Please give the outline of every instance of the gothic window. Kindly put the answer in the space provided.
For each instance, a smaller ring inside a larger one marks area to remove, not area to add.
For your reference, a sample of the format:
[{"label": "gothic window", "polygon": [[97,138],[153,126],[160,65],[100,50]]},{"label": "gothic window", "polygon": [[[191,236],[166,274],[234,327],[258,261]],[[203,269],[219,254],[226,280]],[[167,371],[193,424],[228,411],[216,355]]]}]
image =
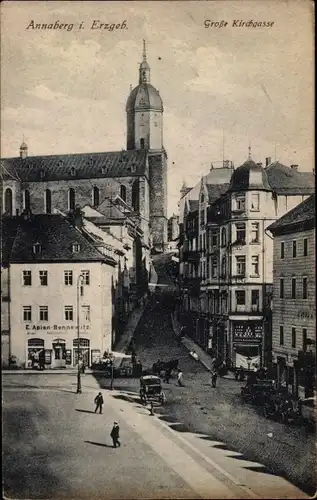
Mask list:
[{"label": "gothic window", "polygon": [[120,185],[120,196],[125,202],[126,200],[126,186],[122,185]]},{"label": "gothic window", "polygon": [[68,206],[69,210],[74,210],[75,208],[75,192],[73,188],[70,188],[68,194]]},{"label": "gothic window", "polygon": [[25,190],[24,193],[24,210],[30,210],[30,194],[28,190]]},{"label": "gothic window", "polygon": [[141,149],[144,149],[145,145],[145,143],[144,138],[141,138],[140,141],[140,145]]},{"label": "gothic window", "polygon": [[100,202],[99,189],[99,188],[95,186],[93,189],[92,196],[93,200],[93,205],[94,207],[98,206]]},{"label": "gothic window", "polygon": [[5,191],[5,209],[4,211],[6,215],[12,215],[13,210],[12,199],[12,190],[9,188],[8,187]]},{"label": "gothic window", "polygon": [[132,188],[132,206],[134,211],[138,212],[139,210],[139,181],[138,179],[133,183]]},{"label": "gothic window", "polygon": [[52,198],[51,191],[50,189],[46,189],[45,194],[45,211],[47,214],[51,214],[52,210]]}]

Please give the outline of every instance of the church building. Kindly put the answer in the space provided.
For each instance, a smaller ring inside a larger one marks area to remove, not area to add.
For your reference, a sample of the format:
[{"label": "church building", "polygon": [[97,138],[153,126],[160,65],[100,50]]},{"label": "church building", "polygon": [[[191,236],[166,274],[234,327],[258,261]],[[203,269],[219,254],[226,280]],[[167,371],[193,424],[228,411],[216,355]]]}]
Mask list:
[{"label": "church building", "polygon": [[150,82],[150,67],[147,61],[146,47],[143,41],[143,57],[139,69],[139,83],[131,92],[126,103],[127,125],[127,149],[114,152],[76,153],[41,156],[29,156],[27,146],[23,140],[19,156],[1,159],[2,174],[1,207],[3,215],[19,215],[25,210],[35,214],[74,211],[76,207],[90,206],[96,209],[106,198],[113,199],[118,195],[134,210],[128,215],[136,220],[143,233],[144,254],[150,249],[156,253],[163,252],[167,241],[167,156],[163,143],[163,103],[159,93]]}]

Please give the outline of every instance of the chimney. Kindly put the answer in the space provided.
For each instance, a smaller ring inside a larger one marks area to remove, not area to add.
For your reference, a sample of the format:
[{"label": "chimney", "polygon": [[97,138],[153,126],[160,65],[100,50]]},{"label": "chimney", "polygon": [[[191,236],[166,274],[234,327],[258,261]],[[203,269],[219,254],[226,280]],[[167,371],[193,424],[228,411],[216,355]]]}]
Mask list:
[{"label": "chimney", "polygon": [[264,163],[260,162],[256,164],[258,165],[256,166],[258,166],[262,168],[263,164]]},{"label": "chimney", "polygon": [[266,157],[265,159],[266,167],[271,164],[271,157]]},{"label": "chimney", "polygon": [[291,170],[292,169],[297,171],[298,169],[298,165],[296,164],[292,164],[291,166]]}]

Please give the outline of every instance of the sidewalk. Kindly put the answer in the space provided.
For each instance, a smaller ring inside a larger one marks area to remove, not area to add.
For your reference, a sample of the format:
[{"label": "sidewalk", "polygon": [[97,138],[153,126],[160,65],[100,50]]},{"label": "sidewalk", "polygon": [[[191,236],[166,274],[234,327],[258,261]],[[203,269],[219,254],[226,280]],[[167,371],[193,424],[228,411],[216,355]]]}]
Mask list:
[{"label": "sidewalk", "polygon": [[[210,373],[212,370],[212,359],[210,355],[203,349],[191,339],[189,337],[185,336],[182,341],[182,344],[189,352],[194,350],[197,354],[201,363]],[[172,324],[175,335],[179,335],[181,326],[178,322],[173,313],[171,315]],[[229,372],[227,375],[220,377],[223,378],[230,379],[234,380],[235,378],[233,373]]]},{"label": "sidewalk", "polygon": [[145,303],[132,311],[131,315],[125,327],[125,331],[116,345],[113,351],[120,352],[124,352],[129,345],[136,329],[146,307],[147,303],[144,301]]}]

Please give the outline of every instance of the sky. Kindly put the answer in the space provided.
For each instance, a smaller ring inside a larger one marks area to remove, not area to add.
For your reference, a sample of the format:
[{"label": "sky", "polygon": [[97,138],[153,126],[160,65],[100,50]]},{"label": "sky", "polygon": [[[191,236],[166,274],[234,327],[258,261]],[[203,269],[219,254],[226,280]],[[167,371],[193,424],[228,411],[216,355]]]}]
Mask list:
[{"label": "sky", "polygon": [[[278,160],[287,165],[298,164],[300,170],[312,170],[314,166],[313,140],[314,128],[313,3],[307,0],[272,1],[218,0],[213,1],[97,2],[10,1],[1,3],[1,157],[17,156],[22,139],[27,142],[29,155],[116,151],[126,148],[126,125],[125,106],[130,87],[138,85],[138,66],[142,59],[142,39],[146,40],[148,61],[151,68],[151,82],[160,92],[164,105],[164,145],[168,155],[168,214],[176,213],[181,185],[193,186],[209,171],[211,163],[219,167],[223,158],[232,160],[236,168],[247,159],[249,145],[253,161],[265,163],[265,156]],[[32,29],[32,20],[36,25],[53,23],[73,25],[72,29]],[[269,27],[237,26],[237,21],[275,23]],[[122,29],[99,29],[100,23],[127,26]],[[205,27],[205,21],[217,22],[224,27]],[[91,29],[94,21],[97,29]]]}]

